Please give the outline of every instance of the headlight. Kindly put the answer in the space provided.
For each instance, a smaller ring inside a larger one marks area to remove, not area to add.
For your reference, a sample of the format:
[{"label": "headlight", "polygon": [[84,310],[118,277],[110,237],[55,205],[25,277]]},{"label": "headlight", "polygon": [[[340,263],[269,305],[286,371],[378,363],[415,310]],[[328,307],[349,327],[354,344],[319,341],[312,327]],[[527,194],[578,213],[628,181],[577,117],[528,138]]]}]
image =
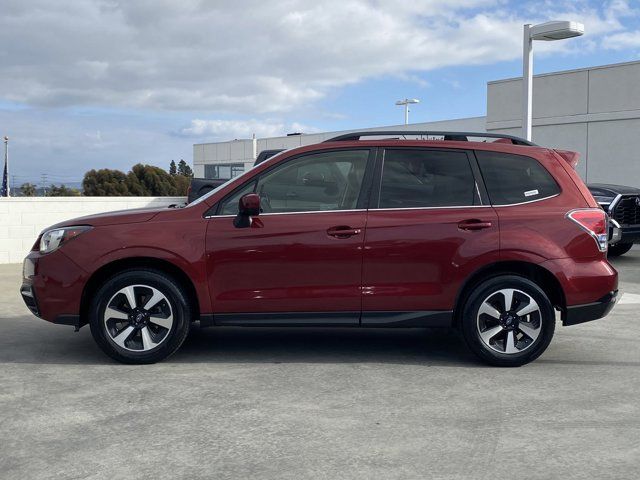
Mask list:
[{"label": "headlight", "polygon": [[70,227],[62,227],[62,228],[45,231],[41,237],[39,251],[43,254],[50,253],[58,249],[65,243],[85,232],[93,228],[89,226],[72,226]]}]

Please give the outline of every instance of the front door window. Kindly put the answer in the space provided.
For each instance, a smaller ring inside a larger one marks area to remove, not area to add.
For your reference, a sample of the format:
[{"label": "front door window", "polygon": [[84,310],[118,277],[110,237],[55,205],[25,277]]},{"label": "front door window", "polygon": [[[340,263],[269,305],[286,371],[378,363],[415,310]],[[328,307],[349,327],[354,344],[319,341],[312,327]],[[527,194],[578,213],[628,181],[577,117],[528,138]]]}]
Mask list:
[{"label": "front door window", "polygon": [[317,153],[289,161],[262,176],[258,182],[256,192],[261,196],[261,205],[264,213],[283,213],[349,210],[356,209],[369,153],[369,150],[347,150]]}]

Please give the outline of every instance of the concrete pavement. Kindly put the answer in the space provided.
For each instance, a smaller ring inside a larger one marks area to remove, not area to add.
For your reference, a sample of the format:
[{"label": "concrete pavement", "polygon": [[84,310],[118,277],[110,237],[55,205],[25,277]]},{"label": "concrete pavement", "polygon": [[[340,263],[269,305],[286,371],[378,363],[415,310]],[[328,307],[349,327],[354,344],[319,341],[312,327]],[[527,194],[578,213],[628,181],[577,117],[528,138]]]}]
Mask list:
[{"label": "concrete pavement", "polygon": [[454,333],[448,331],[327,329],[194,329],[180,352],[164,363],[146,366],[123,366],[108,359],[93,342],[88,327],[75,334],[71,327],[51,325],[32,316],[19,298],[20,266],[0,264],[0,479],[177,479],[276,479],[326,478],[331,479],[508,479],[637,478],[640,461],[640,347],[638,312],[640,305],[640,248],[636,248],[613,263],[621,274],[622,301],[606,319],[572,327],[559,327],[548,351],[534,363],[518,369],[489,368],[477,363]]}]

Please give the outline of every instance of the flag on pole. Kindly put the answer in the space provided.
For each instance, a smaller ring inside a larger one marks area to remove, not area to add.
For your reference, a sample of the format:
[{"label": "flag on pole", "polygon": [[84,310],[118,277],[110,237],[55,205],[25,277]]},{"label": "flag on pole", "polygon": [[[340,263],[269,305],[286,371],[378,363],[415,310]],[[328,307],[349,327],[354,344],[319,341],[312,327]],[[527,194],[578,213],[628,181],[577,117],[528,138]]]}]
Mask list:
[{"label": "flag on pole", "polygon": [[7,197],[8,195],[8,180],[7,161],[5,157],[3,172],[2,185],[2,186],[0,190],[0,196],[3,197]]}]

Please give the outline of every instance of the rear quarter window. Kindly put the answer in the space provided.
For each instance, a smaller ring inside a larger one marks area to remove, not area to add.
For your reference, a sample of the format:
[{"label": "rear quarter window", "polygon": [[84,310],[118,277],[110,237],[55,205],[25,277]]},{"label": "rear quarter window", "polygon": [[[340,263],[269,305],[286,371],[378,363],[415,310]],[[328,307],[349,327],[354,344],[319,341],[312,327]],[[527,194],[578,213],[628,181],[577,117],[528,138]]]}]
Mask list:
[{"label": "rear quarter window", "polygon": [[546,198],[560,193],[560,189],[557,183],[548,171],[534,158],[525,156],[488,151],[476,151],[477,158],[492,205],[504,205],[521,203]]}]

